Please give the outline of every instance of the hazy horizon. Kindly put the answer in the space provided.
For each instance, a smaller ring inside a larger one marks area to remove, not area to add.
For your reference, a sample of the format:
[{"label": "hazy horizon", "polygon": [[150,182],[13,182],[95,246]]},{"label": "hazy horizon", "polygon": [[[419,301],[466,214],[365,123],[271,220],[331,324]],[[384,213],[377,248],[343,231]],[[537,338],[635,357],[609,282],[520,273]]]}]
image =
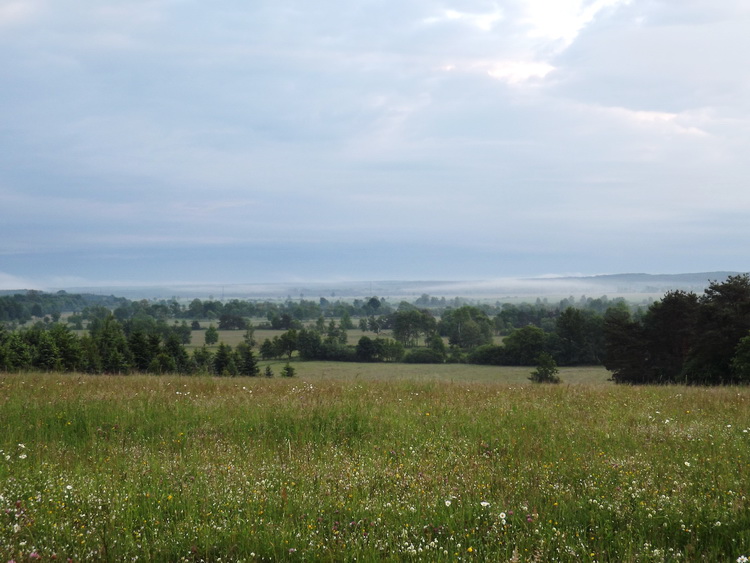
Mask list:
[{"label": "hazy horizon", "polygon": [[[225,300],[238,299],[299,299],[316,300],[320,297],[349,300],[369,297],[375,295],[390,301],[411,300],[423,295],[451,299],[457,297],[481,301],[526,302],[539,298],[556,300],[566,298],[612,298],[621,297],[634,302],[649,302],[653,299],[660,299],[667,291],[682,290],[701,294],[711,281],[724,281],[728,275],[734,275],[739,272],[704,272],[672,275],[624,274],[592,276],[573,276],[450,281],[444,280],[407,281],[403,280],[337,281],[317,281],[305,280],[271,283],[213,283],[193,284],[184,282],[149,285],[126,284],[74,287],[35,288],[50,292],[63,290],[69,293],[111,295],[133,299],[177,299],[185,302],[196,298]],[[0,289],[1,293],[34,288],[17,288],[13,290]]]}]

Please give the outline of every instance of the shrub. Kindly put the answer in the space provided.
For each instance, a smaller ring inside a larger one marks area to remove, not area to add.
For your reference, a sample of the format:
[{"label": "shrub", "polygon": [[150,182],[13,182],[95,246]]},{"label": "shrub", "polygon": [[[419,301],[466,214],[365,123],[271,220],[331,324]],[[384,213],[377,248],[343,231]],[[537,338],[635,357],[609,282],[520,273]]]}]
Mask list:
[{"label": "shrub", "polygon": [[537,366],[535,370],[531,372],[530,381],[537,383],[560,383],[560,379],[558,375],[559,371],[556,363],[552,356],[548,353],[544,352],[537,357]]},{"label": "shrub", "polygon": [[444,363],[444,355],[435,350],[426,348],[412,349],[404,356],[403,363],[422,364]]}]

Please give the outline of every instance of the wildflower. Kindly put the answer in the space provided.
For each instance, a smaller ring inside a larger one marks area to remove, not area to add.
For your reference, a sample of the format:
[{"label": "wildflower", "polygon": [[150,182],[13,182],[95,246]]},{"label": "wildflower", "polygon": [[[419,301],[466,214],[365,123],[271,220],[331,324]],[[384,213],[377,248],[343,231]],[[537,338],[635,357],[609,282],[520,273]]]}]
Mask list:
[{"label": "wildflower", "polygon": [[26,459],[27,457],[27,455],[25,454],[21,454],[17,457],[19,457],[19,459]]},{"label": "wildflower", "polygon": [[71,490],[73,489],[72,485],[67,485],[66,488],[67,490]]},{"label": "wildflower", "polygon": [[744,555],[742,555],[737,558],[737,563],[750,563],[750,559],[746,556]]},{"label": "wildflower", "polygon": [[451,500],[445,500],[445,505],[446,507],[450,507],[451,505]]},{"label": "wildflower", "polygon": [[506,514],[505,512],[501,512],[499,515],[500,519],[505,520],[506,518]]},{"label": "wildflower", "polygon": [[481,503],[480,501],[480,505],[485,508],[490,506],[490,503],[486,501],[482,501]]},{"label": "wildflower", "polygon": [[41,557],[38,552],[34,551],[29,554],[29,559],[35,560],[40,559],[41,559]]},{"label": "wildflower", "polygon": [[690,462],[686,461],[685,460],[684,464],[686,467],[690,467],[691,466]]}]

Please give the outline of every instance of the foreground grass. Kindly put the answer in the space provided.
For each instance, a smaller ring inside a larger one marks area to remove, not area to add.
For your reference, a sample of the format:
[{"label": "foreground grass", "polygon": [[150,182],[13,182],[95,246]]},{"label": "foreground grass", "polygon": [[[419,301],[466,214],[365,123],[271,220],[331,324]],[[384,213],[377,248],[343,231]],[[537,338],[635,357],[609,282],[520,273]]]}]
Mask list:
[{"label": "foreground grass", "polygon": [[609,385],[532,386],[509,383],[321,378],[288,380],[155,377],[89,377],[24,374],[0,377],[0,554],[7,559],[140,560],[165,561],[345,560],[650,561],[728,561],[750,553],[750,390],[734,388],[620,387]]}]

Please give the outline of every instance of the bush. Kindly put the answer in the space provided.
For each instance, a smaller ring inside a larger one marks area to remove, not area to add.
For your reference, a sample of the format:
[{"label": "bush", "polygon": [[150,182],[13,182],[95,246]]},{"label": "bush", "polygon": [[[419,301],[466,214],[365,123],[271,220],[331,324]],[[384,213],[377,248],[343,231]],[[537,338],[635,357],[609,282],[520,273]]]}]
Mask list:
[{"label": "bush", "polygon": [[444,355],[435,350],[426,348],[412,349],[404,356],[403,361],[404,363],[419,364],[429,364],[444,363]]},{"label": "bush", "polygon": [[556,362],[550,354],[543,352],[537,359],[537,366],[535,370],[531,372],[530,381],[537,383],[560,383],[560,379],[558,375],[559,371]]},{"label": "bush", "polygon": [[491,344],[477,347],[468,355],[468,363],[482,365],[504,365],[504,350],[502,346]]}]

